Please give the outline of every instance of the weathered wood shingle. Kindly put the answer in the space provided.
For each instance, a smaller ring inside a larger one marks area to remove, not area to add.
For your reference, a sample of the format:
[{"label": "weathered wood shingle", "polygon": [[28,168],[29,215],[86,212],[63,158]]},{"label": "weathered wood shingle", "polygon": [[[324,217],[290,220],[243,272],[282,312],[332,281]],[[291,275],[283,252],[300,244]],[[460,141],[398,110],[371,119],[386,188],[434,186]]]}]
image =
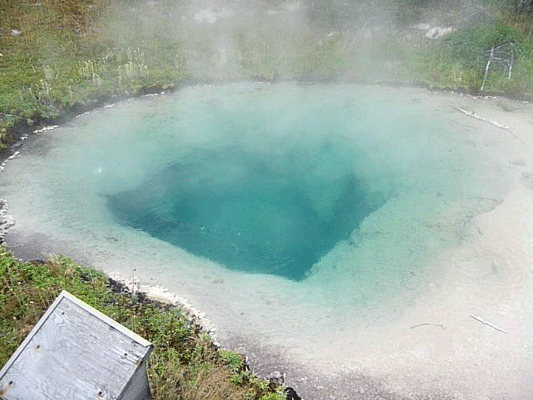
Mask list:
[{"label": "weathered wood shingle", "polygon": [[0,372],[0,395],[2,400],[89,400],[143,400],[150,399],[146,370],[146,361],[153,347],[149,342],[68,293],[64,290],[54,302]]}]

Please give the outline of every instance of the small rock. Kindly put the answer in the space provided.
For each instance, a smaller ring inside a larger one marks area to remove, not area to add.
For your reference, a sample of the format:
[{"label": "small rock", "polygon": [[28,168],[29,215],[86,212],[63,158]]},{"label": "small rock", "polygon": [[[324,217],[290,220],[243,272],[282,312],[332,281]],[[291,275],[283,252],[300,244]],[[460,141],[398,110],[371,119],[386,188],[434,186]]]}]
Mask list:
[{"label": "small rock", "polygon": [[428,31],[425,36],[430,39],[436,40],[447,34],[451,33],[454,29],[450,27],[441,27],[437,26],[428,30]]},{"label": "small rock", "polygon": [[302,400],[301,398],[292,387],[286,387],[285,390],[286,396],[286,400]]},{"label": "small rock", "polygon": [[426,31],[430,29],[431,29],[431,25],[428,23],[419,23],[415,25],[414,24],[414,28],[421,30],[425,30]]},{"label": "small rock", "polygon": [[277,371],[273,371],[275,372],[269,377],[276,379],[281,379],[282,377],[282,376],[281,372]]},{"label": "small rock", "polygon": [[16,29],[12,29],[10,32],[12,36],[17,37],[15,36],[19,36],[23,33],[21,31]]},{"label": "small rock", "polygon": [[277,386],[282,386],[284,383],[285,379],[285,375],[278,371],[274,371],[272,374],[267,377],[268,380],[273,383]]}]

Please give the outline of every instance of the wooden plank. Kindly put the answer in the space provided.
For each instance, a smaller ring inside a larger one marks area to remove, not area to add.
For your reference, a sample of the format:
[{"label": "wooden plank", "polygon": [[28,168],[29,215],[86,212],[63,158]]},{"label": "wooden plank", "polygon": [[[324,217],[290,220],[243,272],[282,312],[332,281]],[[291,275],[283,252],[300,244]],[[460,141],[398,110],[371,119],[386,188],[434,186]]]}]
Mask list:
[{"label": "wooden plank", "polygon": [[94,315],[111,326],[115,329],[139,343],[142,346],[146,347],[150,347],[151,343],[142,337],[107,316],[69,293],[63,290],[59,296],[67,298],[72,302],[80,307],[84,309],[88,312]]},{"label": "wooden plank", "polygon": [[[57,305],[62,299],[64,293],[68,293],[66,291],[62,291],[60,294],[33,328],[20,345],[15,352],[4,366],[0,371],[0,378],[3,377],[12,364],[17,360],[20,354],[24,349],[35,334],[40,328],[47,320],[50,314],[53,312]],[[0,384],[0,388],[2,387]]]},{"label": "wooden plank", "polygon": [[55,301],[0,373],[0,389],[7,389],[7,393],[3,395],[5,399],[47,400],[52,399],[92,399],[103,400],[119,399],[131,379],[140,367],[145,372],[145,362],[152,349],[150,343],[121,325],[66,292],[62,292]]}]

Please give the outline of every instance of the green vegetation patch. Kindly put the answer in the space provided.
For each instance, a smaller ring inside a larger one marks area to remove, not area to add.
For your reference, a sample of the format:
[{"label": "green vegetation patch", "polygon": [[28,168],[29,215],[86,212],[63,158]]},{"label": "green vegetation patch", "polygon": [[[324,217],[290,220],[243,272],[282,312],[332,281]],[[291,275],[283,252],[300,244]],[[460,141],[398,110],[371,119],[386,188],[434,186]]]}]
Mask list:
[{"label": "green vegetation patch", "polygon": [[242,355],[226,350],[219,350],[213,346],[210,338],[179,309],[149,300],[141,295],[129,295],[112,291],[109,279],[102,273],[76,263],[66,257],[57,257],[45,262],[19,262],[4,247],[0,248],[0,365],[4,365],[29,332],[62,290],[66,290],[154,344],[154,350],[149,359],[147,371],[154,400],[207,399],[279,400],[284,399],[283,388],[277,388],[269,382],[259,379],[249,371]]},{"label": "green vegetation patch", "polygon": [[138,33],[127,44],[108,26],[111,19],[115,20],[117,11],[111,4],[126,5],[108,0],[94,0],[90,1],[68,0],[61,1],[45,0],[37,2],[30,0],[20,0],[16,1],[0,0],[0,86],[0,146],[9,141],[9,130],[17,126],[32,126],[56,121],[68,115],[90,109],[103,102],[132,96],[151,91],[160,91],[173,86],[188,75],[179,56],[181,45],[179,41],[160,36],[138,38]]},{"label": "green vegetation patch", "polygon": [[483,24],[477,25],[467,26],[457,30],[449,35],[445,37],[443,45],[448,51],[451,58],[458,60],[466,67],[478,67],[486,62],[488,53],[491,49],[503,46],[509,46],[509,50],[515,46],[514,52],[518,54],[520,50],[521,37],[519,31],[503,24]]},{"label": "green vegetation patch", "polygon": [[434,44],[426,47],[417,53],[415,57],[421,80],[430,85],[439,88],[456,89],[460,88],[469,91],[504,95],[525,98],[533,98],[533,37],[532,33],[533,18],[518,15],[499,4],[492,9],[492,19],[488,22],[471,22],[460,27]]}]

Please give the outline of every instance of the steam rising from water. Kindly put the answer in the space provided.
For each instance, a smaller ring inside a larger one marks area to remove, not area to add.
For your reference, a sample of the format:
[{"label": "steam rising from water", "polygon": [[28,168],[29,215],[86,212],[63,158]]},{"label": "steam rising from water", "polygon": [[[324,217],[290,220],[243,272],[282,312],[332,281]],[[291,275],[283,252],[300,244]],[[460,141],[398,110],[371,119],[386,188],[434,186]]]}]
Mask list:
[{"label": "steam rising from water", "polygon": [[[106,39],[127,50],[128,58],[132,61],[135,73],[140,75],[161,74],[161,66],[188,77],[201,80],[284,79],[306,79],[315,81],[356,79],[360,81],[396,81],[405,74],[406,42],[413,48],[428,41],[421,30],[410,26],[414,22],[428,22],[439,19],[448,25],[457,26],[481,7],[476,0],[457,0],[442,2],[432,2],[431,6],[420,8],[426,1],[368,0],[338,1],[331,0],[285,1],[186,1],[160,0],[156,1],[117,2],[107,20],[105,33]],[[432,12],[427,18],[419,14],[421,9]],[[160,83],[165,86],[165,78],[161,75]]]},{"label": "steam rising from water", "polygon": [[[397,105],[396,93],[351,85],[299,86],[295,84],[257,85],[243,83],[209,87],[189,87],[171,95],[132,101],[85,116],[26,147],[25,166],[5,189],[18,199],[12,202],[29,218],[19,217],[18,226],[69,243],[85,234],[81,244],[54,247],[55,251],[74,251],[94,261],[93,234],[105,242],[130,235],[137,237],[140,230],[233,269],[276,274],[298,280],[311,273],[308,281],[331,279],[341,284],[346,273],[356,286],[365,283],[373,290],[391,280],[421,278],[426,260],[469,234],[468,222],[459,230],[455,224],[464,214],[446,214],[451,204],[468,204],[470,214],[482,213],[494,205],[489,201],[478,200],[478,189],[487,177],[477,177],[457,142],[457,133],[444,114],[416,96]],[[43,212],[32,213],[31,199],[37,199]]]},{"label": "steam rising from water", "polygon": [[351,233],[366,216],[384,203],[383,195],[361,191],[353,164],[354,155],[342,148],[335,138],[324,137],[319,142],[302,137],[302,143],[292,146],[285,140],[272,142],[266,139],[260,148],[244,148],[242,144],[222,147],[214,151],[195,150],[158,173],[135,189],[108,196],[107,206],[118,222],[144,231],[197,255],[209,258],[233,269],[262,273],[270,273],[298,280],[304,278],[308,270],[340,240],[348,240]]},{"label": "steam rising from water", "polygon": [[[481,236],[475,218],[499,205],[509,183],[498,153],[505,146],[510,155],[516,143],[499,128],[463,115],[455,109],[458,99],[411,89],[392,89],[345,84],[321,85],[235,83],[222,85],[187,87],[173,94],[133,100],[83,116],[62,127],[30,138],[17,158],[8,162],[0,182],[16,224],[8,230],[7,243],[23,257],[42,257],[42,252],[65,253],[107,271],[140,278],[144,282],[162,285],[187,298],[217,325],[222,341],[243,336],[284,348],[305,361],[328,363],[341,359],[349,365],[373,365],[378,372],[391,367],[390,350],[403,354],[407,366],[419,365],[417,353],[420,330],[401,329],[410,347],[394,348],[397,327],[379,329],[400,320],[422,295],[441,282],[434,262],[449,249]],[[294,243],[306,258],[306,270],[293,271],[296,262],[279,272],[277,255],[296,260],[290,252]],[[243,258],[219,257],[233,242],[231,236],[244,226]],[[247,250],[258,244],[270,228],[275,232],[270,245],[253,254]],[[474,254],[460,270],[478,269],[474,278],[487,275]],[[253,262],[274,254],[266,274]],[[442,311],[438,318],[450,311],[437,295],[430,306]],[[326,239],[324,247],[316,238],[337,229],[339,234]],[[440,320],[424,314],[410,324]],[[170,240],[177,234],[188,236],[184,242]],[[187,207],[166,207],[177,199]],[[213,231],[202,241],[202,226]],[[201,251],[213,241],[216,250]],[[353,210],[366,212],[352,220]],[[169,236],[157,236],[167,226]],[[384,349],[377,359],[373,348]],[[210,213],[219,215],[204,224]],[[464,323],[465,310],[456,318]]]}]

